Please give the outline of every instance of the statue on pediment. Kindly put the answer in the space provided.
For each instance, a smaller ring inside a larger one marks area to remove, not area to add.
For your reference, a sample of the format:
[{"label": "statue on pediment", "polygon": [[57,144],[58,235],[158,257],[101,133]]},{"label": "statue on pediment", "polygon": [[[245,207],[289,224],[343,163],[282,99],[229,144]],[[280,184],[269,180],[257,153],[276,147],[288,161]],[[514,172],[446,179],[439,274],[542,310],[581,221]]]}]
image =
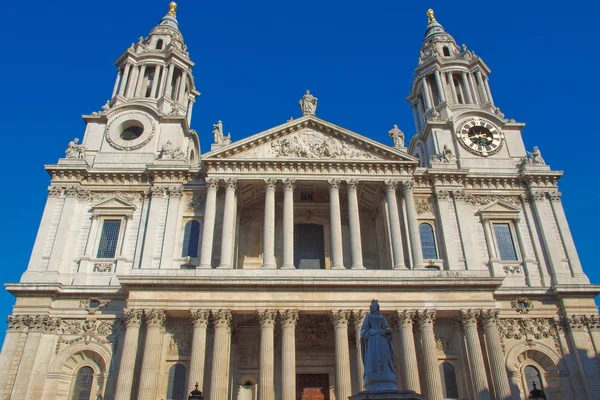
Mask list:
[{"label": "statue on pediment", "polygon": [[533,151],[534,152],[527,152],[528,157],[527,162],[528,164],[537,165],[545,165],[545,162],[538,147],[539,146],[534,146]]},{"label": "statue on pediment", "polygon": [[226,137],[223,132],[223,124],[221,120],[220,120],[215,124],[213,124],[213,129],[212,133],[214,138],[214,144],[225,145],[231,143],[231,136],[229,133]]},{"label": "statue on pediment", "polygon": [[86,148],[82,145],[78,145],[79,139],[77,138],[76,137],[73,141],[69,142],[68,146],[65,152],[66,154],[66,158],[73,159],[80,159],[84,157],[85,149]]},{"label": "statue on pediment", "polygon": [[306,90],[306,91],[299,103],[303,115],[315,115],[317,104],[318,99],[312,95],[311,95],[309,90]]},{"label": "statue on pediment", "polygon": [[393,142],[393,147],[396,148],[404,148],[404,135],[402,131],[400,130],[396,124],[395,123],[393,127],[388,133],[391,138],[392,138]]}]

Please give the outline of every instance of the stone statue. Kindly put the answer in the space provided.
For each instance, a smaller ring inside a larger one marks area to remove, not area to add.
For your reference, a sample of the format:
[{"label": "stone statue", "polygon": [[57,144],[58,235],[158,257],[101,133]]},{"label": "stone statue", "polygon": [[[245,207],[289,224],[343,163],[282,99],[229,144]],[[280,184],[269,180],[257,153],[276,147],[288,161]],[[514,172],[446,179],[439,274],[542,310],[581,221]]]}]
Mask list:
[{"label": "stone statue", "polygon": [[228,136],[224,136],[223,131],[223,124],[221,120],[220,120],[216,123],[218,124],[213,124],[213,129],[212,133],[214,138],[214,144],[229,144],[231,141],[231,136],[228,132]]},{"label": "stone statue", "polygon": [[377,300],[372,300],[370,308],[370,312],[365,318],[360,333],[361,351],[364,367],[364,382],[365,390],[369,391],[382,390],[397,390],[396,380],[395,359],[394,345],[392,341],[392,330],[384,316],[380,314],[380,308]]},{"label": "stone statue", "polygon": [[537,165],[545,165],[545,162],[538,147],[539,146],[534,146],[533,151],[534,152],[527,152],[528,156],[529,156],[528,163],[528,164]]},{"label": "stone statue", "polygon": [[392,138],[393,142],[393,147],[396,148],[404,148],[404,135],[402,131],[400,130],[396,124],[395,123],[393,127],[388,133],[391,138]]},{"label": "stone statue", "polygon": [[164,160],[172,160],[183,159],[185,158],[185,154],[180,149],[180,147],[175,147],[172,143],[171,141],[167,141],[167,142],[164,146],[163,144],[160,154],[160,158]]},{"label": "stone statue", "polygon": [[445,163],[450,163],[454,161],[454,156],[451,149],[445,144],[441,155],[442,161]]},{"label": "stone statue", "polygon": [[73,159],[79,159],[83,158],[85,151],[85,147],[82,145],[78,145],[79,139],[77,138],[76,137],[73,141],[69,142],[68,146],[65,152],[66,154],[66,158]]},{"label": "stone statue", "polygon": [[315,115],[317,104],[318,99],[315,97],[311,95],[309,90],[306,90],[306,92],[302,98],[299,103],[303,115]]}]

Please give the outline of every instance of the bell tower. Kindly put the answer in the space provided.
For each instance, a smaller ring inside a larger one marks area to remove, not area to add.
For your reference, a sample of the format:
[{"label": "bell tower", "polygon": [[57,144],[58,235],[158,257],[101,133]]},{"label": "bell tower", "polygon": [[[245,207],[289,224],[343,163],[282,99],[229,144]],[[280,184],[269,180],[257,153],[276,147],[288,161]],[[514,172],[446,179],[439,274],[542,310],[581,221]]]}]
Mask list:
[{"label": "bell tower", "polygon": [[525,125],[511,120],[507,120],[499,108],[495,106],[489,83],[490,70],[483,60],[463,44],[460,48],[454,39],[435,18],[433,10],[427,10],[428,22],[410,93],[407,100],[412,106],[417,134],[412,138],[409,147],[409,152],[418,157],[422,167],[444,168],[493,169],[514,170],[521,159],[526,155],[520,132]]},{"label": "bell tower", "polygon": [[194,64],[191,60],[179,28],[176,2],[171,2],[167,13],[146,37],[140,37],[137,43],[131,45],[116,61],[117,74],[110,100],[103,106],[101,111],[83,116],[87,125],[83,145],[85,149],[85,159],[91,166],[104,168],[117,165],[144,166],[165,160],[195,164],[199,163],[200,145],[196,132],[190,129],[193,104],[200,93],[196,90],[192,69]]}]

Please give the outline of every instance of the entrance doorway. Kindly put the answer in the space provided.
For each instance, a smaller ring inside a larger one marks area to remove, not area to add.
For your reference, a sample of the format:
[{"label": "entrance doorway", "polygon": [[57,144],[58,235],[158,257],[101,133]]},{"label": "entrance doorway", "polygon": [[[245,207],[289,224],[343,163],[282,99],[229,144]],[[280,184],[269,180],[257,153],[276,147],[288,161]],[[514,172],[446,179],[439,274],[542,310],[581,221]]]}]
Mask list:
[{"label": "entrance doorway", "polygon": [[294,247],[295,251],[294,258],[294,265],[300,269],[325,269],[324,248],[324,229],[322,225],[312,224],[296,224],[294,228]]},{"label": "entrance doorway", "polygon": [[297,400],[329,400],[329,383],[328,374],[298,374],[296,378],[297,386]]}]

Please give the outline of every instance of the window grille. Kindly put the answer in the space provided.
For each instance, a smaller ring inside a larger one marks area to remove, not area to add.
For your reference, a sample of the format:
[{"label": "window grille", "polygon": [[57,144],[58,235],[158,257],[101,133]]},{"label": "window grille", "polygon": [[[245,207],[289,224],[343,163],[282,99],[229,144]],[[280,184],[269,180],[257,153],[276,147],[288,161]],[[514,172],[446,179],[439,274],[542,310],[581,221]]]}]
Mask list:
[{"label": "window grille", "polygon": [[313,201],[313,193],[301,193],[301,201]]},{"label": "window grille", "polygon": [[80,368],[77,374],[73,392],[71,400],[90,400],[90,395],[91,395],[94,373],[93,368],[85,366]]},{"label": "window grille", "polygon": [[456,375],[454,367],[450,362],[445,362],[441,364],[442,375],[444,382],[444,398],[449,399],[457,399],[459,398]]},{"label": "window grille", "polygon": [[506,223],[502,224],[494,224],[494,231],[500,255],[500,260],[517,260],[516,252],[509,224]]},{"label": "window grille", "polygon": [[426,223],[421,223],[419,227],[420,238],[421,240],[422,254],[424,259],[436,259],[438,258],[433,228],[430,224]]},{"label": "window grille", "polygon": [[170,368],[169,373],[167,394],[166,399],[169,400],[185,400],[186,396],[186,389],[185,385],[186,381],[186,367],[181,364],[175,364]]},{"label": "window grille", "polygon": [[185,226],[184,232],[184,236],[182,250],[182,257],[198,257],[198,248],[200,229],[200,225],[198,221],[193,220],[187,222]]},{"label": "window grille", "polygon": [[114,258],[115,256],[117,244],[119,236],[121,221],[119,220],[105,220],[103,224],[102,232],[99,245],[97,254],[97,258]]}]

